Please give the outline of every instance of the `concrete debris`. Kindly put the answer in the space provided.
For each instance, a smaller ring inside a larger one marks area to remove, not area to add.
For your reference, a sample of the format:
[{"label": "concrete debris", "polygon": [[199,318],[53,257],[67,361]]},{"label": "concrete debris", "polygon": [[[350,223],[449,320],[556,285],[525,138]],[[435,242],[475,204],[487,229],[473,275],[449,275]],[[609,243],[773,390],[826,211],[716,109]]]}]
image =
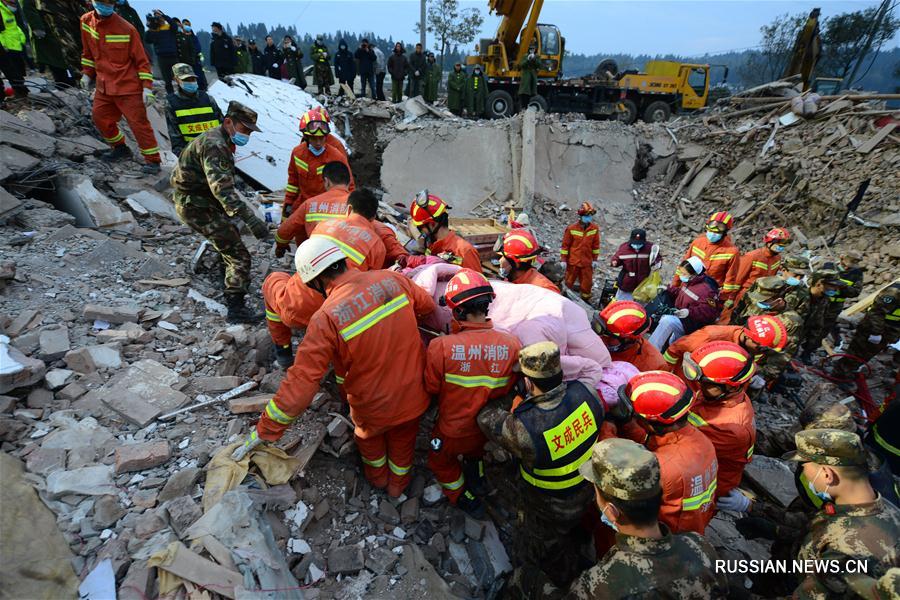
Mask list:
[{"label": "concrete debris", "polygon": [[47,493],[55,499],[68,494],[89,495],[98,495],[115,494],[117,490],[112,480],[112,469],[105,465],[98,465],[70,470],[52,472],[47,478]]},{"label": "concrete debris", "polygon": [[87,321],[104,321],[111,324],[136,323],[139,322],[143,309],[136,306],[104,306],[93,304],[89,304],[84,307],[82,314],[82,318]]},{"label": "concrete debris", "polygon": [[62,209],[76,217],[76,226],[83,227],[112,228],[124,231],[132,231],[134,224],[134,220],[130,213],[124,212],[108,197],[99,191],[87,177],[81,176],[64,176],[61,181],[58,198]]},{"label": "concrete debris", "polygon": [[133,363],[126,370],[115,375],[97,393],[103,404],[139,427],[145,427],[159,415],[181,407],[188,402],[189,397],[172,386],[184,386],[183,381],[178,374],[153,359],[144,359]]},{"label": "concrete debris", "polygon": [[146,442],[121,446],[116,449],[115,456],[115,470],[116,474],[133,471],[141,471],[163,464],[171,458],[171,450],[167,441],[161,440],[160,441]]},{"label": "concrete debris", "polygon": [[117,369],[122,366],[121,348],[113,344],[82,347],[65,353],[64,360],[68,368],[78,373],[89,374],[101,369]]},{"label": "concrete debris", "polygon": [[145,214],[152,213],[159,216],[165,217],[176,222],[180,222],[179,218],[172,202],[157,193],[146,190],[142,190],[126,198],[126,202],[132,209]]}]

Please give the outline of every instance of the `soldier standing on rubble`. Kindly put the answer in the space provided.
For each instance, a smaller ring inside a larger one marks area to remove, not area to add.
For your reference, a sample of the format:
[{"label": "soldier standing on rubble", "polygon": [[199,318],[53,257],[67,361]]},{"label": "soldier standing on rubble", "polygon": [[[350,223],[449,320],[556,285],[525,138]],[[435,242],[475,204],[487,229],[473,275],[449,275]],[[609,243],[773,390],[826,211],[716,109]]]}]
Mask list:
[{"label": "soldier standing on rubble", "polygon": [[453,69],[448,76],[447,86],[448,90],[447,95],[447,104],[448,108],[453,114],[458,116],[462,114],[462,111],[465,106],[465,96],[467,84],[467,75],[461,63],[456,63]]},{"label": "soldier standing on rubble", "polygon": [[398,103],[402,101],[403,91],[403,81],[406,76],[409,69],[409,63],[405,54],[405,50],[400,42],[396,42],[393,51],[387,62],[387,69],[391,77],[392,85],[392,103]]},{"label": "soldier standing on rubble", "polygon": [[247,144],[251,133],[260,131],[256,124],[258,113],[233,100],[229,105],[223,124],[209,130],[190,142],[182,152],[171,177],[171,183],[174,190],[173,200],[180,219],[193,230],[206,238],[221,256],[225,265],[224,296],[228,311],[227,320],[232,323],[261,321],[262,316],[246,306],[244,302],[250,284],[251,258],[248,250],[243,243],[238,229],[229,219],[236,216],[243,220],[257,239],[267,239],[268,227],[241,198],[234,188],[234,152],[236,146]]},{"label": "soldier standing on rubble", "polygon": [[521,73],[518,91],[519,106],[521,110],[526,109],[532,97],[538,94],[537,89],[538,78],[537,73],[540,67],[540,61],[536,54],[536,47],[532,44],[528,50],[527,54],[518,65]]},{"label": "soldier standing on rubble", "polygon": [[442,71],[440,65],[436,64],[435,55],[431,52],[427,53],[423,98],[426,102],[433,103],[437,100],[439,90],[442,77]]},{"label": "soldier standing on rubble", "polygon": [[484,117],[487,105],[487,93],[488,95],[487,83],[480,65],[475,64],[472,75],[467,78],[465,95],[467,115],[471,118],[480,118]]},{"label": "soldier standing on rubble", "polygon": [[583,538],[587,539],[588,531],[581,526],[582,517],[590,505],[593,491],[577,469],[589,457],[590,449],[598,438],[605,417],[603,404],[595,390],[577,380],[563,382],[559,346],[545,340],[522,348],[519,354],[520,371],[525,378],[526,397],[514,408],[502,400],[490,402],[478,415],[478,425],[488,439],[500,445],[519,460],[518,526],[514,529],[514,543],[517,562],[527,570],[543,570],[558,587],[569,585],[578,572],[578,549]]},{"label": "soldier standing on rubble", "polygon": [[220,126],[223,119],[220,109],[214,100],[205,92],[200,90],[197,76],[192,66],[185,63],[177,63],[172,69],[176,87],[175,92],[167,96],[167,105],[166,114],[170,139],[173,153],[178,157],[189,142],[207,130]]},{"label": "soldier standing on rubble", "polygon": [[847,353],[858,360],[847,357],[841,358],[836,365],[833,373],[835,377],[849,380],[860,366],[860,360],[866,362],[900,339],[900,283],[894,283],[879,293],[856,328],[849,346]]},{"label": "soldier standing on rubble", "polygon": [[51,17],[47,12],[46,3],[35,0],[23,0],[22,4],[24,17],[31,32],[31,42],[33,54],[36,62],[45,65],[49,68],[58,87],[75,85],[76,81],[66,62],[61,43],[57,33],[53,28]]},{"label": "soldier standing on rubble", "polygon": [[841,255],[837,268],[841,282],[846,286],[840,289],[837,296],[829,298],[829,303],[825,310],[824,321],[825,330],[830,333],[836,346],[841,343],[841,339],[837,324],[838,317],[844,308],[847,299],[857,298],[861,295],[865,270],[859,266],[863,255],[858,251],[852,250]]},{"label": "soldier standing on rubble", "polygon": [[408,96],[412,98],[421,95],[424,87],[423,85],[426,74],[426,56],[423,51],[422,43],[416,43],[414,52],[409,56],[409,71]]},{"label": "soldier standing on rubble", "polygon": [[329,52],[327,46],[325,45],[323,36],[319,33],[316,37],[310,50],[310,57],[313,62],[314,70],[314,83],[317,85],[319,94],[330,95],[332,86],[334,82],[334,76],[331,67],[331,63],[329,59]]}]

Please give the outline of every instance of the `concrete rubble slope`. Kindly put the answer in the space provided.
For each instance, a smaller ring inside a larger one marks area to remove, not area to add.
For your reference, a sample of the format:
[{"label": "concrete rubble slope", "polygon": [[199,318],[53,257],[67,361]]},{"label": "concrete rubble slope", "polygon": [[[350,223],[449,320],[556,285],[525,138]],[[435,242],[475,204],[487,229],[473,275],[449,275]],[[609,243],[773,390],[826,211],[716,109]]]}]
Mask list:
[{"label": "concrete rubble slope", "polygon": [[[418,450],[411,485],[398,500],[368,485],[360,472],[346,405],[329,376],[310,407],[277,444],[299,464],[288,482],[271,486],[257,468],[219,503],[202,512],[210,458],[224,446],[243,441],[285,374],[272,362],[273,346],[265,326],[227,325],[216,254],[207,251],[194,270],[190,262],[202,240],[170,214],[168,174],[142,178],[136,161],[107,164],[94,154],[103,146],[90,125],[88,96],[80,91],[40,92],[29,109],[4,111],[3,133],[19,131],[15,144],[0,138],[0,185],[16,208],[0,228],[3,282],[0,298],[0,332],[10,339],[2,345],[22,369],[0,373],[0,451],[26,465],[20,482],[50,509],[47,550],[81,580],[108,559],[120,598],[155,597],[161,580],[149,563],[171,548],[172,572],[188,578],[181,588],[203,584],[211,572],[227,578],[234,598],[262,598],[261,589],[281,589],[302,598],[360,597],[487,598],[496,593],[515,563],[517,465],[501,447],[487,447],[490,519],[479,523],[448,505]],[[595,272],[596,290],[616,274],[605,260],[636,226],[662,248],[664,281],[708,214],[724,208],[737,216],[736,240],[745,251],[757,246],[765,229],[787,224],[797,237],[789,252],[805,252],[822,263],[851,248],[864,251],[866,295],[900,271],[898,133],[880,134],[884,107],[863,100],[823,101],[813,116],[779,120],[790,108],[740,97],[697,116],[654,125],[585,121],[573,115],[528,114],[501,121],[471,121],[448,117],[439,102],[409,121],[403,106],[363,99],[328,101],[336,131],[347,139],[358,185],[377,188],[385,220],[402,228],[410,198],[423,186],[447,199],[455,215],[499,219],[525,208],[550,261],[580,202],[590,200],[599,207],[602,258]],[[301,109],[316,101],[294,86],[252,75],[214,84],[212,92],[224,110],[229,99],[240,99],[260,110],[262,130],[239,155],[244,172],[279,200]],[[805,371],[796,392],[757,401],[757,454],[743,488],[781,508],[791,503],[795,490],[788,467],[776,458],[791,448],[801,399],[825,396],[837,401],[847,395]],[[729,514],[718,515],[707,535],[723,558],[768,558],[769,544],[743,538]],[[261,282],[269,270],[292,271],[292,257],[273,258],[270,245],[243,233],[253,258],[250,298],[259,304]],[[158,417],[250,381],[259,389],[164,422]],[[826,244],[860,180],[872,177],[869,192],[832,247]],[[882,399],[892,372],[887,353],[872,361],[871,393]],[[99,202],[99,219],[80,213],[69,197],[76,186]],[[732,583],[759,597],[772,590],[765,580],[749,577]],[[423,417],[420,451],[434,421],[433,408]],[[251,199],[255,191],[239,176],[237,187]]]}]

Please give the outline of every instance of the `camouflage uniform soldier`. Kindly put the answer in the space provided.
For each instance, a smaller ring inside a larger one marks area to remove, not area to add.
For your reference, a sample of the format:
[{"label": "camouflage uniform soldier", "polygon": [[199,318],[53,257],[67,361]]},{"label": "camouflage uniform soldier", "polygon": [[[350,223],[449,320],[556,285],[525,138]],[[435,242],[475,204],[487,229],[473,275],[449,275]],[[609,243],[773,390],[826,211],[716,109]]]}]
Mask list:
[{"label": "camouflage uniform soldier", "polygon": [[900,598],[900,568],[890,568],[886,574],[877,580],[864,575],[852,576],[847,577],[848,584],[855,593],[866,600],[886,600]]},{"label": "camouflage uniform soldier", "polygon": [[727,583],[724,574],[715,572],[714,567],[717,556],[711,545],[701,535],[691,532],[673,535],[666,526],[657,521],[661,500],[660,473],[658,460],[654,454],[635,442],[618,438],[611,438],[599,442],[593,447],[590,461],[584,463],[579,469],[583,477],[594,484],[595,500],[605,523],[617,530],[616,544],[597,565],[584,572],[572,585],[567,597],[588,600],[596,599],[677,597],[681,599],[705,599],[726,597]]},{"label": "camouflage uniform soldier", "polygon": [[[530,394],[512,410],[504,407],[501,399],[488,404],[477,416],[478,425],[487,438],[502,446],[520,460],[518,521],[514,541],[516,561],[530,572],[545,571],[557,586],[567,586],[578,573],[578,548],[590,535],[581,525],[582,514],[591,506],[592,488],[579,474],[577,467],[587,459],[591,447],[597,439],[604,416],[603,406],[596,391],[578,381],[563,382],[559,348],[553,342],[539,342],[523,348],[519,355],[519,364]],[[524,597],[534,596],[523,591]]]},{"label": "camouflage uniform soldier", "polygon": [[845,286],[840,290],[838,295],[831,298],[824,315],[826,331],[830,332],[836,344],[840,342],[840,335],[837,326],[837,319],[845,306],[846,300],[859,297],[862,291],[863,280],[865,272],[863,268],[858,266],[862,258],[862,254],[856,250],[848,252],[841,256],[837,268],[840,280]]},{"label": "camouflage uniform soldier", "polygon": [[[895,283],[881,291],[875,299],[856,329],[848,349],[847,353],[866,362],[897,341],[900,336],[900,283]],[[843,379],[849,379],[859,366],[859,361],[844,357],[839,360],[834,370],[834,376]]]},{"label": "camouflage uniform soldier", "polygon": [[[798,560],[836,560],[842,563],[852,560],[865,561],[867,576],[880,578],[892,567],[900,566],[900,510],[888,503],[874,491],[867,477],[867,453],[858,434],[834,429],[809,429],[796,433],[795,438],[797,450],[785,458],[799,463],[812,491],[824,501],[822,508],[810,523],[810,531],[802,543],[798,556]],[[796,599],[822,599],[848,596],[847,571],[846,567],[839,573],[809,573],[794,593]]]},{"label": "camouflage uniform soldier", "polygon": [[80,0],[38,0],[35,7],[46,19],[48,28],[58,40],[67,68],[74,73],[79,72],[81,68],[82,47],[80,18],[91,7]]},{"label": "camouflage uniform soldier", "polygon": [[788,309],[797,312],[804,321],[809,310],[810,297],[809,288],[804,281],[811,271],[807,260],[797,256],[790,256],[783,259],[780,275],[791,287],[784,297]]},{"label": "camouflage uniform soldier", "polygon": [[182,221],[192,229],[207,238],[221,256],[225,265],[225,297],[229,322],[257,322],[263,317],[248,309],[243,302],[250,282],[251,256],[243,243],[238,228],[228,219],[237,215],[245,222],[258,240],[268,237],[268,226],[255,215],[234,189],[234,146],[246,144],[252,131],[258,132],[256,112],[233,100],[229,105],[223,124],[209,130],[190,141],[180,155],[178,163],[171,176],[176,210]]},{"label": "camouflage uniform soldier", "polygon": [[804,323],[801,360],[807,364],[811,363],[813,353],[819,349],[826,334],[825,311],[830,302],[830,298],[837,297],[844,285],[839,279],[837,271],[832,269],[822,269],[813,272],[809,279],[810,300],[809,311]]}]

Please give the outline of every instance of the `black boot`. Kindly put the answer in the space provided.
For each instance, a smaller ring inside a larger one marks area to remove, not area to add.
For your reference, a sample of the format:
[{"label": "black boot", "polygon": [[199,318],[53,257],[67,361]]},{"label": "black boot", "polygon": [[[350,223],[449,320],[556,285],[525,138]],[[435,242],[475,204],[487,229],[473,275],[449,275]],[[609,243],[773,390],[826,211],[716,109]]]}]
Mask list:
[{"label": "black boot", "polygon": [[470,491],[466,490],[459,498],[456,504],[458,508],[472,517],[479,520],[485,518],[485,508],[483,503],[480,499],[473,495]]},{"label": "black boot", "polygon": [[226,320],[230,323],[258,323],[263,319],[264,314],[255,312],[244,304],[244,294],[225,294],[225,302],[228,310]]},{"label": "black boot", "polygon": [[281,368],[286,370],[294,364],[294,357],[291,343],[286,346],[276,346],[275,350],[276,360],[278,364]]},{"label": "black boot", "polygon": [[117,161],[131,158],[131,152],[125,144],[121,144],[101,153],[101,158],[106,161]]},{"label": "black boot", "polygon": [[465,478],[466,489],[476,496],[483,496],[487,494],[487,485],[484,473],[484,464],[482,459],[463,459],[463,471]]}]

